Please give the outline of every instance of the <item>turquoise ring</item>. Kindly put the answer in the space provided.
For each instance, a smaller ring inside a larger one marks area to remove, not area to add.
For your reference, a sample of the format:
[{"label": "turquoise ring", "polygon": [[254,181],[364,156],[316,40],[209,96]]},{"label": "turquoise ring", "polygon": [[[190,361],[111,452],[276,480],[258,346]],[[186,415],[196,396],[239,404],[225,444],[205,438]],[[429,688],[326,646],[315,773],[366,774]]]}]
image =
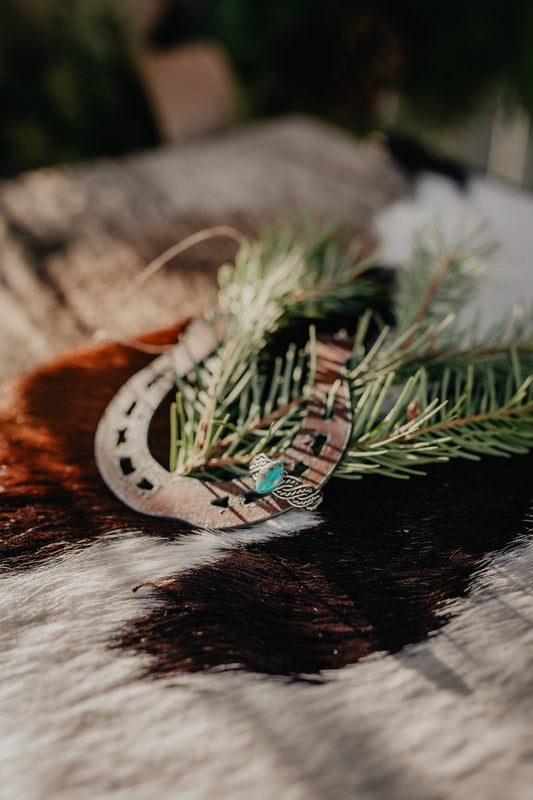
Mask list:
[{"label": "turquoise ring", "polygon": [[280,484],[283,479],[284,473],[283,463],[279,460],[272,460],[261,454],[254,457],[249,468],[250,474],[254,479],[256,483],[256,491],[261,494],[270,492],[276,489]]},{"label": "turquoise ring", "polygon": [[286,500],[295,507],[314,511],[322,501],[322,492],[319,488],[306,483],[295,477],[285,473],[282,461],[277,459],[270,459],[262,453],[254,457],[250,464],[249,471],[256,484],[256,491],[260,494],[272,493],[276,497]]}]

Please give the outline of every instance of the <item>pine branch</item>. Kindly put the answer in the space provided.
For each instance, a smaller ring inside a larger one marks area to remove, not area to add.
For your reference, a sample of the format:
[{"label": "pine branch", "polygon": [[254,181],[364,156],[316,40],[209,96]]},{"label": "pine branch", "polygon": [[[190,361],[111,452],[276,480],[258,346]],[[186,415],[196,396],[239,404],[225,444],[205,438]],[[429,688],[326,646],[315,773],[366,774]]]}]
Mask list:
[{"label": "pine branch", "polygon": [[[485,258],[493,247],[480,239],[481,231],[477,231],[452,245],[445,241],[438,229],[430,229],[415,235],[411,254],[407,265],[399,269],[397,275],[397,289],[395,303],[397,332],[402,333],[409,327],[416,329],[421,325],[428,327],[438,324],[451,314],[457,317],[464,308],[470,304],[477,291],[481,279],[486,272]],[[452,339],[455,346],[463,332],[455,327]]]},{"label": "pine branch", "polygon": [[470,300],[483,272],[480,258],[487,248],[464,242],[452,248],[436,235],[417,238],[409,267],[400,271],[394,309],[395,325],[384,325],[372,309],[382,298],[384,288],[368,277],[367,266],[341,255],[335,232],[327,231],[314,239],[295,237],[286,232],[240,248],[234,267],[226,264],[220,271],[219,306],[227,322],[228,336],[214,354],[185,378],[176,377],[177,395],[171,410],[171,445],[170,468],[180,474],[196,473],[207,479],[243,474],[255,453],[283,454],[300,429],[314,373],[313,333],[311,328],[307,354],[291,344],[283,355],[272,359],[268,349],[274,335],[297,318],[331,319],[337,313],[349,313],[357,321],[352,354],[348,366],[353,412],[352,438],[335,475],[355,479],[369,472],[401,478],[422,474],[424,465],[457,457],[476,459],[482,456],[521,453],[533,446],[533,314],[524,312],[495,327],[484,343],[457,324],[458,315]]},{"label": "pine branch", "polygon": [[182,476],[199,470],[205,475],[221,466],[238,475],[257,452],[281,452],[288,447],[301,426],[304,415],[303,406],[313,380],[313,336],[309,342],[309,364],[307,354],[293,344],[288,347],[284,357],[270,358],[267,348],[272,336],[296,319],[328,317],[332,313],[349,313],[355,317],[378,297],[382,299],[383,287],[366,273],[368,266],[341,252],[336,230],[329,229],[311,237],[284,232],[277,237],[267,235],[262,242],[245,244],[237,254],[234,266],[224,264],[219,273],[219,308],[226,321],[227,333],[223,343],[203,365],[196,365],[193,373],[185,378],[175,376],[178,392],[171,410],[171,442],[169,468]]},{"label": "pine branch", "polygon": [[405,477],[411,474],[423,474],[413,466],[456,457],[473,457],[524,452],[533,445],[533,379],[527,371],[531,366],[531,352],[529,348],[521,353],[510,347],[506,354],[498,353],[500,367],[502,354],[507,356],[506,368],[499,379],[492,364],[480,363],[473,358],[466,369],[461,362],[457,367],[431,365],[420,368],[405,381],[398,384],[398,373],[386,370],[354,388],[355,412],[352,440],[338,471],[343,477],[356,477],[372,468],[382,474]]},{"label": "pine branch", "polygon": [[415,335],[414,331],[426,316],[447,272],[453,262],[454,254],[446,252],[441,258],[439,263],[432,276],[430,282],[418,308],[416,310],[411,325],[414,330],[404,343],[403,348],[409,347]]},{"label": "pine branch", "polygon": [[[219,458],[220,454],[228,450],[233,445],[259,429],[269,428],[272,423],[283,418],[287,420],[292,411],[301,407],[306,400],[303,396],[282,406],[259,419],[253,421],[241,431],[228,434],[224,438],[213,444],[205,454],[200,454],[196,460],[192,458],[184,464],[177,474],[185,475],[196,469],[205,469],[233,464],[248,464],[252,457],[251,453],[233,457]],[[221,423],[227,427],[227,420]]]},{"label": "pine branch", "polygon": [[400,288],[396,297],[396,327],[383,327],[373,342],[364,345],[369,318],[361,318],[350,366],[350,377],[354,415],[351,443],[337,471],[339,476],[357,478],[369,471],[395,477],[423,474],[419,466],[456,457],[477,458],[483,455],[504,455],[525,451],[533,445],[533,394],[531,388],[533,369],[533,315],[508,320],[496,327],[487,344],[461,348],[452,346],[465,341],[465,331],[457,331],[456,319],[465,302],[458,289],[470,295],[474,287],[473,276],[482,274],[477,255],[473,266],[469,247],[465,252],[445,247],[439,259],[432,243],[418,239],[410,267],[399,276]]}]

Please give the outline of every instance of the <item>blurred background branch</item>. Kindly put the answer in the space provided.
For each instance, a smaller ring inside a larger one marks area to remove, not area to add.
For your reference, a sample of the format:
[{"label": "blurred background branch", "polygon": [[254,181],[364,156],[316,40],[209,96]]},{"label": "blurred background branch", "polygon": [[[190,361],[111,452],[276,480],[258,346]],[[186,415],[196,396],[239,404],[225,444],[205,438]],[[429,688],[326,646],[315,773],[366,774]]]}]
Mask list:
[{"label": "blurred background branch", "polygon": [[213,130],[237,119],[303,112],[340,124],[359,135],[376,129],[403,131],[478,166],[501,172],[517,182],[533,182],[533,165],[530,158],[529,121],[533,112],[533,5],[527,0],[448,0],[447,4],[416,0],[271,0],[267,3],[228,0],[1,0],[0,57],[0,98],[3,118],[0,133],[0,169],[3,175],[34,167],[127,152]]},{"label": "blurred background branch", "polygon": [[124,9],[114,4],[90,0],[78,3],[73,0],[2,0],[2,19],[0,29],[0,102],[2,110],[2,123],[0,129],[0,169],[4,175],[34,167],[122,153],[154,144],[159,138],[136,68],[137,40]]}]

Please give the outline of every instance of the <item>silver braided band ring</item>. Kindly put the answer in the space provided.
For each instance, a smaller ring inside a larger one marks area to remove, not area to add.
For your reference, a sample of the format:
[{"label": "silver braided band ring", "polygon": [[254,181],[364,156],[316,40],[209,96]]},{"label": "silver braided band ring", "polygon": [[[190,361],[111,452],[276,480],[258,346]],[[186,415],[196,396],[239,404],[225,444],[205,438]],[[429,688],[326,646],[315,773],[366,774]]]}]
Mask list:
[{"label": "silver braided band ring", "polygon": [[321,489],[304,482],[298,478],[285,473],[283,463],[279,460],[272,460],[263,454],[259,454],[252,459],[249,470],[251,477],[256,481],[256,491],[261,494],[271,493],[275,496],[288,501],[293,506],[301,509],[314,510],[319,506],[323,498]]}]

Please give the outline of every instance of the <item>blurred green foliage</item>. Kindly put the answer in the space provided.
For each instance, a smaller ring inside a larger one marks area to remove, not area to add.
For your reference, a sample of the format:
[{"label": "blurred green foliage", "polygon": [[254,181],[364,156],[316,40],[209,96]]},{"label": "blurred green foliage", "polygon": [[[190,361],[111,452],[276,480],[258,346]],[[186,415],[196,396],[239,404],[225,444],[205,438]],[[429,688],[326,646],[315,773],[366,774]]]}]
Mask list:
[{"label": "blurred green foliage", "polygon": [[[165,13],[151,36],[151,45],[162,48],[195,39],[213,39],[226,48],[238,76],[245,116],[259,117],[290,112],[311,113],[363,133],[382,122],[387,99],[397,94],[400,100],[398,120],[411,130],[440,129],[462,121],[498,88],[533,116],[533,2],[522,0],[376,0],[167,0]],[[32,167],[122,153],[152,145],[159,137],[135,65],[139,38],[133,34],[124,7],[109,0],[0,0],[0,173],[4,175]]]},{"label": "blurred green foliage", "polygon": [[135,42],[124,16],[112,5],[94,0],[1,0],[0,49],[0,171],[4,176],[28,168],[113,154],[148,146],[157,140],[156,129],[135,68]]},{"label": "blurred green foliage", "polygon": [[207,36],[222,42],[230,55],[246,91],[251,115],[263,115],[295,110],[316,113],[362,131],[377,122],[382,98],[388,91],[398,91],[405,116],[423,125],[446,126],[467,116],[496,87],[501,88],[533,116],[533,3],[529,0],[332,0],[270,0],[261,3],[250,0],[171,0],[166,18],[154,36],[160,43]]}]

